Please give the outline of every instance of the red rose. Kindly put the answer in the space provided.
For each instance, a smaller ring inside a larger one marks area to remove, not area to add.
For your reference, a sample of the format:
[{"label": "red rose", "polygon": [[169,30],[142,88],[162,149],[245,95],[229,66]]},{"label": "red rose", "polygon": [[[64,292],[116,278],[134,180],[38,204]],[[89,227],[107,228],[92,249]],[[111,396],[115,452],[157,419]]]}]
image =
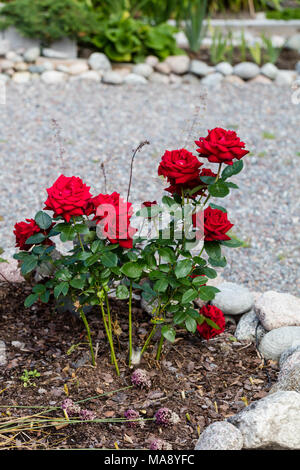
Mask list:
[{"label": "red rose", "polygon": [[202,212],[194,213],[192,217],[194,227],[198,228],[204,232],[204,241],[221,241],[230,240],[230,237],[226,234],[233,226],[228,219],[227,214],[218,209],[214,209],[209,206]]},{"label": "red rose", "polygon": [[97,224],[101,224],[103,226],[103,230],[109,241],[114,244],[117,243],[124,248],[132,248],[133,244],[132,237],[137,230],[130,225],[130,219],[132,215],[132,204],[123,200],[117,192],[115,192],[110,195],[103,195],[101,194],[92,199],[92,201],[96,208],[96,216]]},{"label": "red rose", "polygon": [[217,175],[217,174],[213,172],[209,169],[205,168],[202,168],[200,174],[200,178],[201,176],[205,176],[216,177]]},{"label": "red rose", "polygon": [[45,203],[45,210],[52,210],[54,213],[54,217],[62,216],[68,223],[72,217],[87,215],[90,211],[90,203],[92,196],[89,191],[90,187],[86,186],[79,177],[68,177],[61,175],[55,182],[52,187],[47,189],[48,197]]},{"label": "red rose", "polygon": [[151,201],[153,202],[149,201],[146,201],[142,203],[142,206],[149,207],[151,207],[153,205],[157,205],[157,201]]},{"label": "red rose", "polygon": [[244,149],[246,143],[241,142],[235,131],[226,130],[221,128],[216,128],[212,130],[209,130],[206,138],[201,137],[198,141],[194,141],[198,147],[197,152],[199,152],[201,157],[209,158],[207,159],[211,162],[218,163],[225,163],[229,165],[232,165],[235,158],[239,160],[246,155],[249,151]]},{"label": "red rose", "polygon": [[[51,225],[46,231],[41,229],[36,223],[34,219],[26,219],[26,222],[23,221],[15,224],[13,233],[15,234],[16,240],[16,247],[18,247],[22,250],[28,251],[34,244],[26,244],[26,240],[30,237],[37,233],[42,233],[46,236],[48,234],[54,224]],[[53,245],[53,241],[46,239],[42,244]]]},{"label": "red rose", "polygon": [[223,312],[218,308],[212,305],[206,305],[201,308],[199,313],[205,317],[213,321],[220,329],[216,329],[211,326],[205,321],[200,325],[196,326],[199,333],[204,339],[208,340],[224,332],[225,328],[225,320]]},{"label": "red rose", "polygon": [[[198,160],[193,154],[185,149],[179,149],[181,150],[166,151],[161,160],[158,170],[158,175],[164,176],[171,183],[171,187],[167,189],[169,192],[173,192],[172,187],[180,188],[184,189],[194,187],[200,184],[199,179],[199,169],[202,164]],[[181,189],[179,193],[181,195]]]}]

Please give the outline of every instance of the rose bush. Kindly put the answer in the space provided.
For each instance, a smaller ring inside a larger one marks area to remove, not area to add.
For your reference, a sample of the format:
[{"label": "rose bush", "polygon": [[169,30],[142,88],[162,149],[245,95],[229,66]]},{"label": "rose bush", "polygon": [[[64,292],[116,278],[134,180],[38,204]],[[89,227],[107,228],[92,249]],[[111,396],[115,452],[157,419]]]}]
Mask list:
[{"label": "rose bush", "polygon": [[[226,259],[222,252],[223,247],[239,247],[243,243],[231,237],[229,231],[233,226],[224,207],[211,202],[211,198],[223,198],[238,186],[228,179],[243,169],[242,157],[249,151],[243,150],[244,145],[233,131],[217,128],[210,131],[209,136],[196,142],[200,156],[218,164],[217,171],[202,167],[203,163],[192,153],[185,149],[166,151],[162,157],[157,173],[164,177],[170,186],[165,189],[170,195],[165,195],[160,202],[146,200],[134,214],[132,204],[121,197],[119,193],[92,195],[89,188],[80,178],[61,175],[47,191],[48,195],[44,210],[37,213],[34,219],[28,219],[15,225],[16,245],[20,250],[14,257],[20,261],[22,275],[27,275],[44,263],[52,263],[54,274],[33,286],[33,291],[24,302],[27,307],[38,301],[47,302],[52,294],[58,301],[69,295],[86,328],[93,364],[95,360],[90,329],[83,308],[88,305],[98,307],[108,339],[112,361],[119,374],[118,363],[114,347],[113,324],[109,302],[109,293],[116,288],[117,298],[128,302],[129,342],[129,365],[133,354],[132,302],[133,290],[140,291],[144,299],[152,305],[151,330],[141,350],[141,356],[146,351],[159,328],[161,336],[157,349],[156,358],[160,358],[164,340],[175,342],[177,325],[192,333],[198,332],[204,339],[208,339],[224,331],[225,321],[222,312],[209,304],[217,292],[217,288],[209,285],[209,280],[218,276],[215,267],[225,267]],[[59,257],[52,256],[57,236],[63,242],[73,242],[72,251]],[[193,302],[199,298],[207,304],[200,311]],[[132,221],[134,216],[142,221],[137,228]],[[130,182],[127,199],[130,192]]]}]

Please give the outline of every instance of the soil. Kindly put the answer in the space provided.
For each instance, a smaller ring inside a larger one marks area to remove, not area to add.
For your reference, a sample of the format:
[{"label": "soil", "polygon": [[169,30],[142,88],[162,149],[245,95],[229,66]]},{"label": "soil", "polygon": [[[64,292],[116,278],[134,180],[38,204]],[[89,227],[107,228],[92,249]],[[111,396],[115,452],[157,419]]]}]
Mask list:
[{"label": "soil", "polygon": [[[98,418],[123,418],[125,410],[132,408],[139,411],[147,420],[144,428],[137,426],[133,428],[123,423],[87,423],[48,428],[44,431],[13,433],[0,436],[0,448],[39,449],[63,448],[148,449],[153,438],[163,438],[174,450],[193,449],[199,435],[208,424],[222,420],[240,411],[248,404],[267,395],[269,389],[276,380],[277,366],[273,361],[263,364],[254,344],[237,342],[233,336],[234,326],[229,324],[224,333],[207,342],[195,335],[180,331],[174,344],[165,343],[160,364],[154,360],[156,345],[151,346],[138,367],[147,370],[152,382],[151,389],[125,388],[131,385],[131,372],[127,366],[127,347],[128,315],[126,301],[111,300],[112,314],[122,331],[116,346],[121,375],[118,378],[109,359],[109,350],[98,312],[94,311],[88,316],[94,345],[97,352],[97,367],[91,367],[85,330],[81,321],[68,314],[57,314],[54,303],[33,305],[29,310],[22,305],[31,288],[28,284],[1,284],[0,286],[0,337],[6,344],[8,364],[0,369],[0,415],[14,417],[28,415],[36,412],[36,408],[17,408],[13,406],[55,406],[60,408],[52,412],[54,417],[64,417],[60,405],[67,395],[75,401],[111,392],[107,395],[85,402],[86,408],[95,412]],[[148,316],[136,301],[133,311],[134,318],[135,342],[142,344],[150,328]],[[168,407],[179,415],[181,422],[174,426],[161,428],[151,419],[160,407]],[[35,386],[24,387],[21,377],[25,369],[38,371],[41,375],[33,380]],[[24,344],[12,345],[13,340]],[[8,436],[12,440],[7,444]]]},{"label": "soil", "polygon": [[[275,64],[279,69],[283,69],[294,70],[297,63],[300,59],[300,55],[297,51],[286,48],[283,48]],[[188,54],[191,59],[196,59],[201,60],[212,66],[214,65],[211,60],[210,56],[209,49],[203,48],[197,54],[189,50]],[[241,56],[240,48],[236,47],[238,48],[234,48],[233,58],[231,62],[232,65],[235,65],[245,60]],[[246,57],[246,61],[254,62],[248,50]],[[266,62],[267,61],[263,61],[261,65]]]}]

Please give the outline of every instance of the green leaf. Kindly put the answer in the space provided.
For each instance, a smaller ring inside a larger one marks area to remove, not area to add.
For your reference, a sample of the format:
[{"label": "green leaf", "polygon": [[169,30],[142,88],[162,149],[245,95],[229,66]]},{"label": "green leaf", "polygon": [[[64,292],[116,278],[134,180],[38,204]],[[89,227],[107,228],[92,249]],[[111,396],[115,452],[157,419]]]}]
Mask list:
[{"label": "green leaf", "polygon": [[157,265],[156,259],[154,255],[155,254],[147,254],[145,258],[148,268],[152,269],[156,267]]},{"label": "green leaf", "polygon": [[227,263],[226,259],[224,256],[218,259],[213,258],[209,258],[208,261],[211,266],[218,267],[225,267]]},{"label": "green leaf", "polygon": [[217,209],[223,211],[221,212],[227,213],[227,210],[223,207],[222,206],[211,203],[208,205],[213,209]]},{"label": "green leaf", "polygon": [[172,343],[175,341],[176,333],[174,329],[167,325],[164,325],[161,330],[161,333],[165,339],[166,339]]},{"label": "green leaf", "polygon": [[117,298],[123,300],[129,298],[129,292],[128,288],[124,285],[120,285],[117,287],[116,294]]},{"label": "green leaf", "polygon": [[35,219],[35,221],[40,228],[44,230],[48,229],[51,225],[52,223],[52,219],[49,215],[42,211],[40,211],[36,214]]},{"label": "green leaf", "polygon": [[193,279],[192,284],[196,286],[196,287],[199,286],[205,285],[207,283],[208,279],[206,276],[198,276]]},{"label": "green leaf", "polygon": [[174,251],[169,247],[158,248],[158,254],[165,260],[170,263],[172,263],[176,260]]},{"label": "green leaf", "polygon": [[26,244],[38,244],[44,241],[46,237],[42,233],[38,233],[30,237],[26,240]]},{"label": "green leaf", "polygon": [[175,274],[177,278],[183,278],[190,274],[191,270],[192,270],[193,264],[191,260],[182,260],[178,262],[175,268]]},{"label": "green leaf", "polygon": [[75,277],[77,278],[73,278],[70,282],[70,285],[75,288],[78,289],[83,289],[83,288],[85,284],[86,279],[81,277]]},{"label": "green leaf", "polygon": [[228,195],[230,191],[227,186],[225,182],[223,180],[219,179],[216,183],[213,184],[208,187],[208,190],[211,196],[215,197],[219,197],[222,198]]},{"label": "green leaf", "polygon": [[239,186],[236,184],[232,182],[226,182],[226,184],[228,188],[239,189]]},{"label": "green leaf", "polygon": [[207,241],[209,242],[205,242],[204,245],[205,250],[209,257],[213,258],[218,259],[221,257],[221,247],[219,242],[213,241]]},{"label": "green leaf", "polygon": [[60,270],[55,273],[55,279],[57,279],[63,281],[68,281],[72,278],[72,274],[65,268]]},{"label": "green leaf", "polygon": [[243,161],[241,160],[239,160],[235,162],[234,161],[233,165],[229,165],[222,171],[222,175],[221,176],[223,180],[225,180],[230,177],[239,173],[243,168]]},{"label": "green leaf", "polygon": [[195,332],[197,328],[197,321],[194,319],[190,317],[186,319],[185,324],[187,330],[192,333],[196,333]]},{"label": "green leaf", "polygon": [[73,228],[71,224],[67,224],[69,225],[61,231],[60,238],[62,242],[71,241],[75,238],[76,234],[75,229]]},{"label": "green leaf", "polygon": [[101,240],[96,240],[92,243],[91,247],[91,251],[94,253],[96,253],[99,249],[103,248],[103,241]]},{"label": "green leaf", "polygon": [[201,273],[205,274],[208,278],[213,279],[217,277],[217,272],[213,269],[208,267],[205,267],[201,268]]},{"label": "green leaf", "polygon": [[50,291],[48,290],[46,291],[40,295],[40,300],[44,303],[48,303],[50,296]]},{"label": "green leaf", "polygon": [[215,329],[219,330],[220,328],[217,324],[210,319],[206,317],[205,318],[205,322],[210,326]]},{"label": "green leaf", "polygon": [[168,286],[168,281],[165,277],[156,281],[153,287],[154,291],[159,292],[165,292],[167,290]]},{"label": "green leaf", "polygon": [[216,293],[220,290],[212,286],[202,286],[204,287],[200,287],[198,291],[198,297],[202,300],[206,302],[214,299]]},{"label": "green leaf", "polygon": [[237,239],[229,239],[231,240],[222,241],[221,244],[228,247],[235,248],[243,246],[243,242]]},{"label": "green leaf", "polygon": [[197,291],[193,289],[189,289],[183,294],[182,299],[182,304],[189,303],[198,297],[198,295]]},{"label": "green leaf", "polygon": [[100,259],[102,263],[105,267],[113,267],[117,266],[118,262],[118,258],[116,254],[111,252],[112,251],[107,251],[109,252],[105,252],[101,255]]},{"label": "green leaf", "polygon": [[186,312],[180,311],[174,315],[173,321],[175,325],[181,324],[182,323],[186,320],[187,316]]},{"label": "green leaf", "polygon": [[25,299],[24,306],[28,308],[29,307],[30,307],[38,300],[39,296],[38,294],[31,294]]},{"label": "green leaf", "polygon": [[37,284],[32,288],[34,289],[32,289],[34,293],[38,294],[42,294],[46,290],[46,286],[43,284]]},{"label": "green leaf", "polygon": [[130,278],[139,278],[141,275],[143,270],[141,266],[140,266],[135,262],[130,262],[126,263],[122,266],[121,271],[124,275]]},{"label": "green leaf", "polygon": [[74,226],[76,233],[80,234],[84,234],[85,235],[89,233],[89,229],[87,225],[83,224],[77,224]]},{"label": "green leaf", "polygon": [[56,286],[55,285],[54,292],[54,297],[57,298],[61,295],[66,296],[68,292],[69,288],[69,286],[68,282],[61,282],[61,283]]},{"label": "green leaf", "polygon": [[25,259],[22,263],[21,268],[21,272],[24,276],[25,275],[29,273],[34,270],[38,263],[38,261],[36,257],[31,255],[30,257],[25,258]]}]

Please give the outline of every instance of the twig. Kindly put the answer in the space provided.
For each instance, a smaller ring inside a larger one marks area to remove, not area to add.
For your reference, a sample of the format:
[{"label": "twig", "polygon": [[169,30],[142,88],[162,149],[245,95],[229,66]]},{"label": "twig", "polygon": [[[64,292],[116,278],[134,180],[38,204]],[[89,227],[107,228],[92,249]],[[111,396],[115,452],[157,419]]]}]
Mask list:
[{"label": "twig", "polygon": [[104,190],[106,194],[107,192],[107,181],[105,169],[105,165],[103,161],[100,166],[101,168],[104,180]]},{"label": "twig", "polygon": [[130,173],[129,183],[128,187],[127,198],[127,203],[129,198],[131,186],[132,181],[133,167],[134,159],[138,151],[139,151],[146,145],[150,145],[150,142],[146,140],[142,142],[141,142],[133,152],[131,160]]}]

